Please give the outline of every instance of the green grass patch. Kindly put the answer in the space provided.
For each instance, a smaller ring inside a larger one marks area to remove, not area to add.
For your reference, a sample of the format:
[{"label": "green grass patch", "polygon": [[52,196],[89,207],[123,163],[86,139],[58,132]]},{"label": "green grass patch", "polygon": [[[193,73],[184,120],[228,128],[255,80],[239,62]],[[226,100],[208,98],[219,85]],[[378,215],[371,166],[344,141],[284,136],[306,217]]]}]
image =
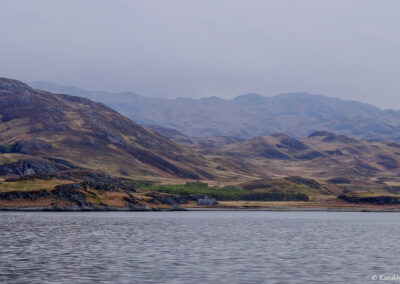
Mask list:
[{"label": "green grass patch", "polygon": [[51,191],[57,185],[65,183],[59,180],[54,179],[52,180],[44,180],[35,179],[31,180],[25,180],[8,182],[4,181],[0,182],[0,192],[22,191],[37,191],[44,190]]},{"label": "green grass patch", "polygon": [[241,200],[248,201],[308,201],[309,198],[306,194],[298,192],[280,192],[276,191],[272,192],[255,192],[235,187],[236,186],[214,187],[209,187],[208,184],[199,182],[190,182],[180,185],[166,185],[152,184],[144,186],[137,186],[138,189],[144,190],[161,192],[181,196],[209,196],[221,201],[237,201]]}]

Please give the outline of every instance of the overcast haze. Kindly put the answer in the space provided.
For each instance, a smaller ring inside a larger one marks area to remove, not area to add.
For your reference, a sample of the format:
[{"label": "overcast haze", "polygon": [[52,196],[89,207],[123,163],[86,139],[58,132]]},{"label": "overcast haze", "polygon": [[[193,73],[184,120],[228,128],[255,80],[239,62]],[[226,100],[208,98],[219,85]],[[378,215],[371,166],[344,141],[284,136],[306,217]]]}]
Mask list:
[{"label": "overcast haze", "polygon": [[160,97],[202,97],[215,95],[228,98],[244,93],[255,92],[269,96],[284,92],[303,91],[365,102],[385,108],[400,109],[400,32],[400,1],[318,1],[215,1],[177,1],[173,0],[163,1],[52,1],[11,1],[0,0],[0,76],[15,78],[25,81],[45,80],[94,90],[131,91],[147,96]]}]

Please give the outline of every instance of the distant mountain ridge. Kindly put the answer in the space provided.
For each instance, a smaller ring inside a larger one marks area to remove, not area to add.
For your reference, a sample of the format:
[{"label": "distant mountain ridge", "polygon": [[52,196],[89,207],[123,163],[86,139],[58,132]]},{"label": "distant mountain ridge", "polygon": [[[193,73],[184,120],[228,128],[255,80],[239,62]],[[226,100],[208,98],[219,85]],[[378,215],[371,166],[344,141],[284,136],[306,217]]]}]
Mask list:
[{"label": "distant mountain ridge", "polygon": [[53,92],[83,96],[103,103],[111,107],[135,121],[142,124],[162,126],[175,129],[190,137],[232,136],[243,138],[251,138],[281,132],[297,138],[307,137],[311,133],[318,130],[324,130],[361,139],[396,141],[400,140],[400,111],[394,110],[382,110],[369,104],[305,93],[294,93],[282,94],[272,97],[266,97],[259,94],[249,94],[241,95],[231,100],[213,97],[199,99],[183,98],[170,99],[150,98],[127,92],[114,94],[101,91],[91,91],[69,86],[63,86],[46,82],[30,82],[32,87]]}]

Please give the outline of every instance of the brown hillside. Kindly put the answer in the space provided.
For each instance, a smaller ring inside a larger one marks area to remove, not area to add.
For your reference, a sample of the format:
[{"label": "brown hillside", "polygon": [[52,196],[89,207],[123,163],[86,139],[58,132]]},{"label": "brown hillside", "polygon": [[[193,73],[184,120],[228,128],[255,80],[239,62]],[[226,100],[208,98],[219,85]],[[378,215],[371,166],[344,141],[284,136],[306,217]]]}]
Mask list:
[{"label": "brown hillside", "polygon": [[88,99],[69,95],[55,94],[34,89],[23,83],[15,80],[0,78],[0,152],[5,153],[16,159],[21,159],[25,157],[40,157],[63,163],[70,163],[79,167],[100,170],[115,175],[124,176],[153,175],[169,177],[190,178],[212,178],[212,174],[208,170],[209,162],[200,155],[190,151],[151,131],[137,124],[101,103],[96,103]]}]

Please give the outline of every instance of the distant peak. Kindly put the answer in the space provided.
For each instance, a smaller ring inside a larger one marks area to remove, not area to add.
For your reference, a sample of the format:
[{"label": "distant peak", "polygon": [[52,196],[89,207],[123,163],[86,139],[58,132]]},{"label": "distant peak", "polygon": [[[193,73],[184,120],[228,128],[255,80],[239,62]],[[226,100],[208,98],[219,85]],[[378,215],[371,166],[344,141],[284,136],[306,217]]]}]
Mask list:
[{"label": "distant peak", "polygon": [[212,97],[207,97],[201,98],[201,100],[206,101],[224,101],[224,99],[216,96],[210,96]]},{"label": "distant peak", "polygon": [[315,94],[304,92],[291,92],[287,93],[283,93],[276,95],[279,97],[321,97],[321,95]]},{"label": "distant peak", "polygon": [[248,101],[246,102],[254,101],[258,101],[266,99],[266,97],[260,94],[254,93],[249,93],[247,94],[239,95],[232,100],[237,101]]},{"label": "distant peak", "polygon": [[324,137],[331,136],[335,136],[337,135],[331,132],[325,131],[314,131],[316,132],[312,132],[308,137],[308,138],[315,137]]},{"label": "distant peak", "polygon": [[284,138],[291,137],[285,133],[281,132],[277,132],[279,133],[274,133],[270,135],[271,137],[278,138]]}]

